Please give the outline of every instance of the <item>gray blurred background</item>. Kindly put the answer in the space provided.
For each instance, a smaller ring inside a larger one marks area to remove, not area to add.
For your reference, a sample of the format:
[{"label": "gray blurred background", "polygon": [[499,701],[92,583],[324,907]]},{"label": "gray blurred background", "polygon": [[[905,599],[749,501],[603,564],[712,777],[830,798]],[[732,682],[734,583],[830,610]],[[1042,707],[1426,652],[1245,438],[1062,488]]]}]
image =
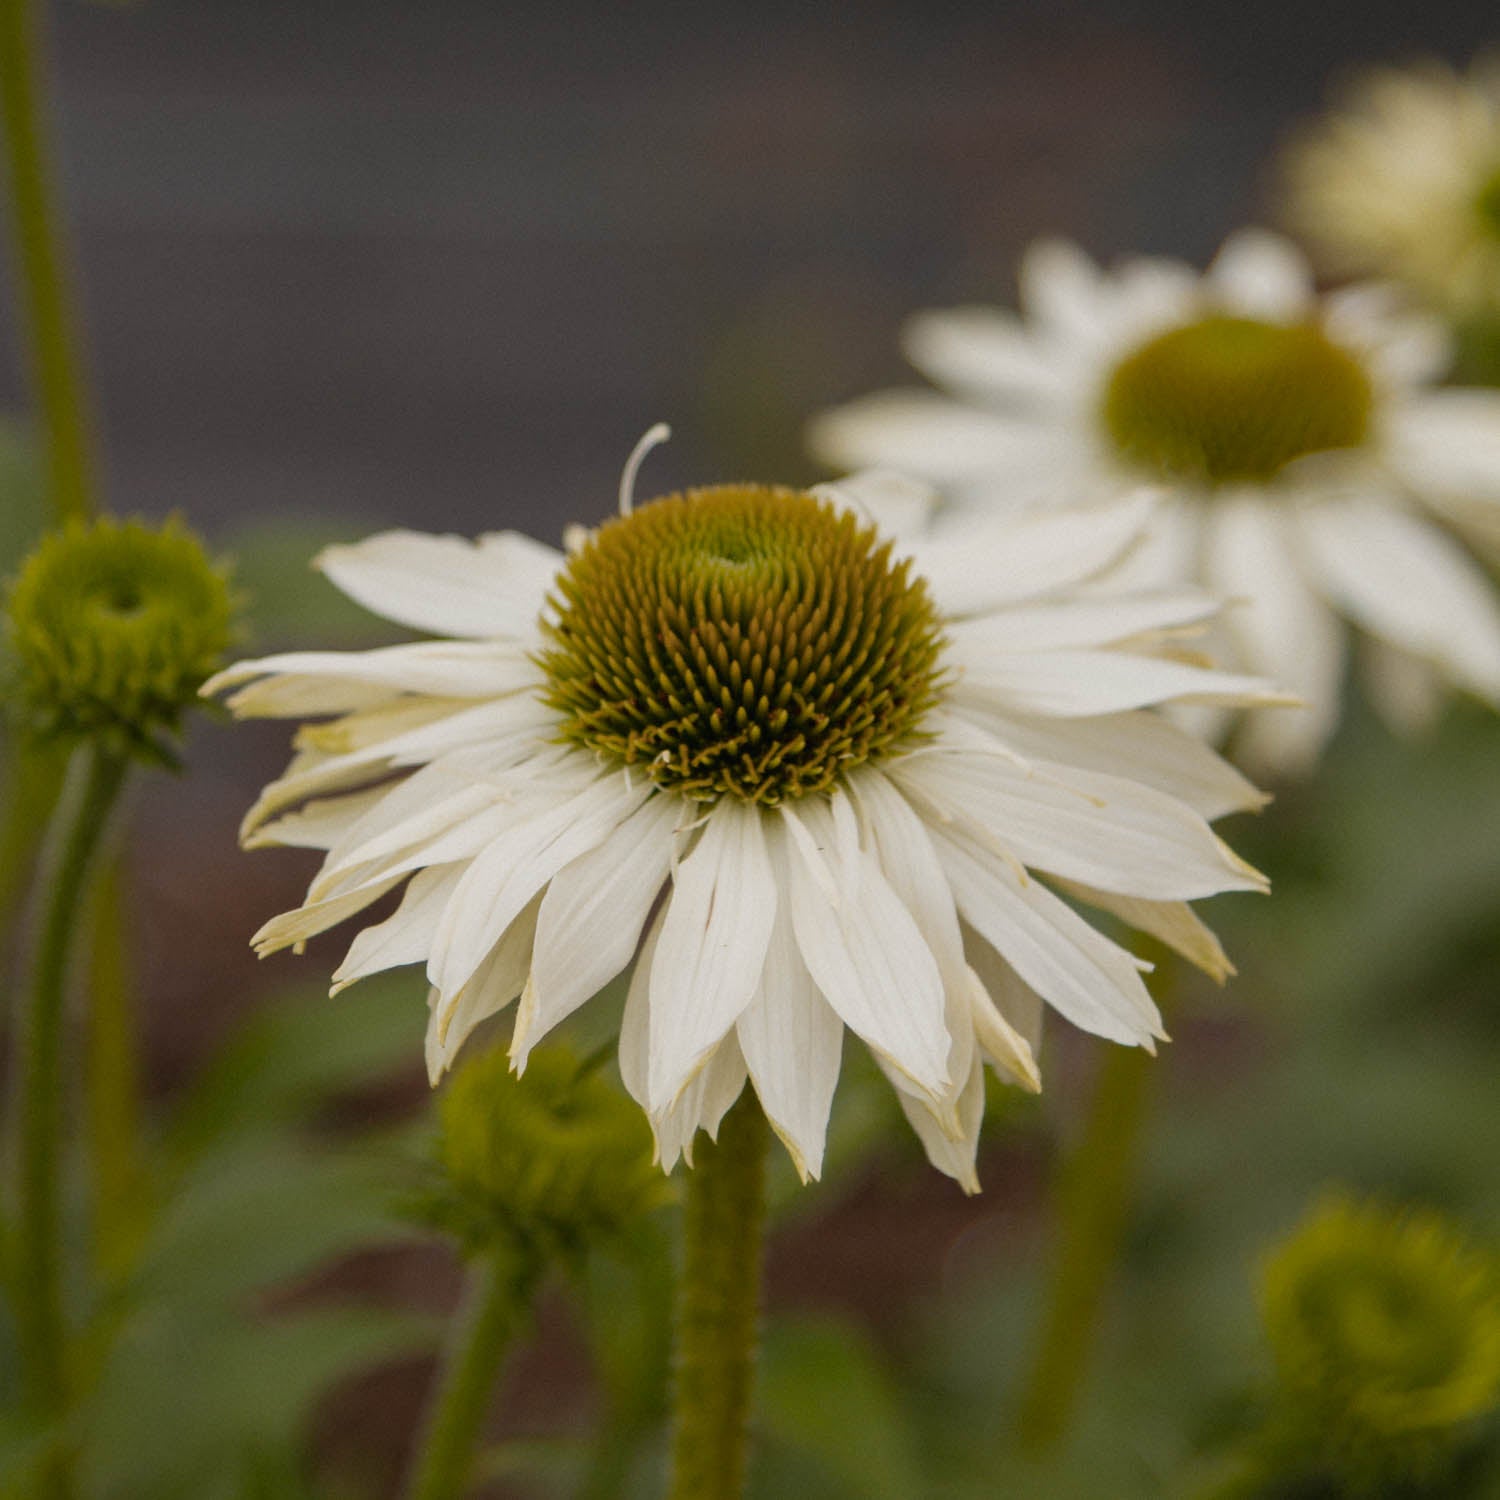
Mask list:
[{"label": "gray blurred background", "polygon": [[[1321,102],[1331,76],[1362,61],[1436,51],[1462,59],[1497,28],[1489,0],[1433,4],[1154,3],[688,7],[174,0],[115,6],[71,2],[54,7],[63,137],[106,431],[110,499],[117,510],[182,510],[220,536],[245,516],[332,510],[358,520],[468,529],[514,523],[554,537],[564,519],[602,514],[631,443],[654,420],[673,422],[677,442],[647,470],[646,489],[733,477],[802,478],[797,428],[810,410],[901,374],[893,336],[905,311],[938,299],[1010,297],[1015,253],[1034,234],[1061,230],[1103,255],[1135,250],[1203,255],[1262,204],[1260,166],[1290,120]],[[10,306],[0,347],[0,407],[21,400]]]}]

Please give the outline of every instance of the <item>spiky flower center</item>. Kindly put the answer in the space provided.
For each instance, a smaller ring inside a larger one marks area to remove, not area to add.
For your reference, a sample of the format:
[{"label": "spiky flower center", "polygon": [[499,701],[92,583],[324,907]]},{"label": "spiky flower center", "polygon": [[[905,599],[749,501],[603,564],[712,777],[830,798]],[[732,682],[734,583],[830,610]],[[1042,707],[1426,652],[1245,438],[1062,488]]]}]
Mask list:
[{"label": "spiky flower center", "polygon": [[10,591],[6,623],[6,665],[12,702],[35,733],[66,738],[103,736],[131,750],[166,754],[157,737],[172,729],[232,640],[234,600],[223,570],[209,559],[197,538],[173,520],[158,529],[133,521],[102,520],[72,525],[44,539],[26,563]]},{"label": "spiky flower center", "polygon": [[662,498],[604,525],[573,555],[556,584],[541,662],[548,678],[547,701],[562,714],[565,736],[624,765],[642,767],[657,783],[700,801],[727,795],[767,805],[829,789],[840,774],[912,741],[942,688],[940,619],[924,585],[868,525],[801,491],[727,485]]},{"label": "spiky flower center", "polygon": [[1333,342],[1314,322],[1282,324],[1214,313],[1154,337],[1125,357],[1112,372],[1104,391],[1101,416],[1112,444],[1125,463],[1153,478],[1216,485],[1270,480],[1295,460],[1317,452],[1358,447],[1368,438],[1374,401],[1370,379],[1357,358]]}]

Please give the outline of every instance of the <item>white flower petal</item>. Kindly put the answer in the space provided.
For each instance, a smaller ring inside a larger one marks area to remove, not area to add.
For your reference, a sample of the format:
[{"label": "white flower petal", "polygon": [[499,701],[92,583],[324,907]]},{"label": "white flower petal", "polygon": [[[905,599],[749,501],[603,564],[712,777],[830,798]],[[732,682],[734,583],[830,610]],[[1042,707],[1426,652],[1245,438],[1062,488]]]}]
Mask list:
[{"label": "white flower petal", "polygon": [[1143,636],[1184,631],[1221,613],[1222,600],[1195,588],[1170,591],[1085,597],[1013,608],[957,622],[948,629],[949,639],[969,643],[985,651],[1034,651],[1110,645]]},{"label": "white flower petal", "polygon": [[[1040,996],[1022,980],[1009,963],[966,922],[961,922],[966,958],[992,1007],[999,1013],[1007,1030],[1020,1038],[1034,1061],[1041,1054],[1045,1005]],[[981,1045],[988,1050],[984,1028],[976,1018],[976,1032]]]},{"label": "white flower petal", "polygon": [[713,1048],[706,1061],[669,1107],[651,1118],[658,1159],[664,1170],[671,1172],[679,1156],[692,1168],[695,1137],[700,1129],[715,1140],[724,1116],[742,1092],[747,1078],[747,1069],[734,1034],[732,1032]]},{"label": "white flower petal", "polygon": [[263,958],[286,947],[299,947],[311,938],[329,929],[366,908],[400,882],[400,876],[392,876],[325,899],[306,904],[292,911],[278,915],[263,925],[251,938],[251,945],[258,956]]},{"label": "white flower petal", "polygon": [[1249,228],[1234,233],[1223,245],[1205,277],[1206,287],[1223,299],[1233,311],[1250,317],[1289,322],[1305,316],[1313,304],[1314,288],[1310,269],[1302,253],[1287,239],[1263,229]]},{"label": "white flower petal", "polygon": [[[971,966],[968,970],[970,982],[968,992],[970,1015],[977,1047],[983,1060],[987,1061],[1008,1081],[1032,1093],[1041,1092],[1041,1081],[1033,1045],[1019,1025],[1013,1024],[1002,1007],[990,993],[976,971]],[[1013,988],[1023,990],[1039,1012],[1040,1000],[1014,977],[1014,971],[1005,966],[1014,981]]]},{"label": "white flower petal", "polygon": [[426,961],[440,916],[460,881],[464,867],[460,862],[424,868],[410,879],[396,913],[381,923],[358,932],[343,961],[333,975],[330,994],[335,994],[364,977],[395,967]]},{"label": "white flower petal", "polygon": [[434,641],[394,646],[363,652],[292,652],[236,663],[209,680],[200,691],[205,696],[215,696],[226,689],[261,678],[228,699],[226,704],[237,717],[295,717],[369,709],[401,692],[465,698],[494,698],[522,691],[538,683],[538,671],[516,644],[505,642]]},{"label": "white flower petal", "polygon": [[429,1022],[426,1045],[429,1080],[435,1087],[475,1028],[510,1005],[521,992],[530,966],[538,903],[534,898],[515,918],[459,991],[446,994],[434,987],[429,996]]},{"label": "white flower petal", "polygon": [[1237,706],[1288,706],[1296,701],[1262,678],[1221,672],[1177,660],[1105,650],[1067,650],[986,655],[955,641],[953,655],[964,674],[955,702],[976,700],[1010,714],[1071,718],[1096,717],[1167,702],[1226,704]]},{"label": "white flower petal", "polygon": [[1053,401],[1065,390],[1065,380],[1054,359],[1037,347],[1016,315],[984,306],[969,306],[918,314],[908,321],[901,340],[909,361],[922,373],[940,385],[988,401],[1008,399],[1035,402]]},{"label": "white flower petal", "polygon": [[1122,778],[1065,766],[1039,766],[1029,775],[1004,759],[962,752],[915,756],[893,766],[890,773],[899,784],[912,783],[937,805],[953,809],[955,818],[979,840],[993,834],[1025,865],[1113,891],[1159,900],[1192,900],[1229,890],[1265,889],[1267,882],[1213,834],[1206,821],[1181,802],[1157,790]]},{"label": "white flower petal", "polygon": [[354,545],[326,547],[314,564],[344,593],[375,613],[399,623],[443,635],[482,638],[528,636],[532,631],[551,583],[564,560],[561,553],[516,533],[492,534],[476,544],[456,536],[393,530],[374,535]]},{"label": "white flower petal", "polygon": [[1156,939],[1179,954],[1221,984],[1236,972],[1216,936],[1186,903],[1177,901],[1153,901],[1132,895],[1100,890],[1079,882],[1057,879],[1056,884],[1086,903],[1108,912],[1127,924]]},{"label": "white flower petal", "polygon": [[744,1011],[759,984],[778,904],[778,893],[767,845],[762,810],[725,798],[715,806],[695,847],[677,868],[650,974],[649,1110],[654,1116],[667,1109]]},{"label": "white flower petal", "polygon": [[1087,508],[1029,511],[1019,516],[983,517],[913,549],[916,562],[944,613],[952,617],[973,614],[1032,599],[1079,582],[1114,562],[1141,534],[1155,501],[1154,492],[1138,490],[1115,502]]},{"label": "white flower petal", "polygon": [[447,995],[467,983],[496,938],[554,875],[573,859],[599,844],[650,792],[650,783],[638,782],[633,786],[620,773],[606,773],[576,792],[542,794],[539,789],[528,802],[527,813],[500,830],[471,863],[440,921],[428,967],[429,978]]},{"label": "white flower petal", "polygon": [[900,1076],[882,1059],[877,1059],[896,1089],[897,1099],[923,1146],[929,1162],[940,1171],[957,1181],[967,1195],[978,1194],[980,1187],[976,1167],[978,1142],[984,1114],[985,1094],[982,1062],[975,1055],[952,1107],[959,1123],[957,1134],[950,1131],[943,1119],[930,1105],[901,1086]]},{"label": "white flower petal", "polygon": [[1236,643],[1244,665],[1300,697],[1304,706],[1293,711],[1252,714],[1242,729],[1238,745],[1241,756],[1250,763],[1291,770],[1305,769],[1314,761],[1338,723],[1344,660],[1344,632],[1339,620],[1304,580],[1296,552],[1297,536],[1283,507],[1267,497],[1226,495],[1216,503],[1206,530],[1205,567],[1209,583],[1234,604],[1224,618],[1224,629]]},{"label": "white flower petal", "polygon": [[983,475],[1019,447],[1024,450],[1035,443],[1031,423],[961,405],[950,398],[923,390],[885,392],[859,399],[815,417],[806,430],[809,450],[821,461],[841,470],[886,469],[909,474],[944,485]]},{"label": "white flower petal", "polygon": [[803,1181],[821,1176],[827,1126],[841,1063],[843,1024],[819,992],[797,948],[791,915],[784,900],[779,907],[757,992],[737,1022],[738,1043],[766,1117],[787,1148]]},{"label": "white flower petal", "polygon": [[1367,636],[1360,642],[1360,660],[1368,697],[1373,706],[1395,733],[1414,736],[1427,732],[1436,721],[1442,705],[1443,683],[1440,669],[1428,659],[1405,650],[1377,637]]},{"label": "white flower petal", "polygon": [[932,830],[963,919],[1010,963],[1022,980],[1077,1027],[1119,1043],[1153,1048],[1155,1039],[1163,1036],[1160,1018],[1131,956],[1101,935],[1040,883],[1017,873],[1016,866],[953,829]]},{"label": "white flower petal", "polygon": [[386,787],[375,787],[343,795],[313,800],[294,812],[265,825],[242,842],[245,849],[275,846],[329,850],[346,836],[350,828],[384,799],[388,792]]},{"label": "white flower petal", "polygon": [[1001,743],[1026,760],[1115,774],[1171,794],[1211,821],[1230,812],[1259,810],[1268,799],[1214,750],[1157,714],[1143,711],[1068,719],[1029,718],[993,710],[958,694],[953,705],[954,712],[996,737]]},{"label": "white flower petal", "polygon": [[903,542],[918,538],[926,531],[940,496],[930,485],[890,471],[865,470],[840,480],[815,486],[810,493],[875,524],[884,535]]},{"label": "white flower petal", "polygon": [[1493,701],[1500,698],[1500,606],[1485,575],[1460,547],[1429,523],[1387,502],[1365,497],[1347,497],[1304,508],[1297,519],[1325,590],[1365,628],[1399,646],[1440,663],[1454,680]]},{"label": "white flower petal", "polygon": [[679,798],[658,794],[644,803],[598,846],[569,863],[550,881],[540,907],[533,969],[517,1017],[511,1045],[511,1060],[522,1070],[534,1044],[620,973],[634,955],[643,927],[669,873],[674,850],[674,830],[685,809]]},{"label": "white flower petal", "polygon": [[1045,239],[1033,243],[1023,255],[1018,274],[1021,303],[1029,316],[1042,326],[1043,332],[1063,338],[1091,339],[1096,336],[1104,293],[1104,277],[1093,261],[1078,247],[1063,240]]},{"label": "white flower petal", "polygon": [[951,1088],[946,1064],[951,1041],[944,1024],[944,991],[938,967],[915,922],[869,856],[861,853],[841,867],[832,813],[807,798],[795,808],[784,803],[781,816],[789,827],[801,822],[834,871],[835,888],[848,896],[833,903],[798,837],[786,836],[782,842],[790,870],[789,895],[798,947],[816,984],[847,1026],[906,1077],[909,1085],[941,1105]]}]

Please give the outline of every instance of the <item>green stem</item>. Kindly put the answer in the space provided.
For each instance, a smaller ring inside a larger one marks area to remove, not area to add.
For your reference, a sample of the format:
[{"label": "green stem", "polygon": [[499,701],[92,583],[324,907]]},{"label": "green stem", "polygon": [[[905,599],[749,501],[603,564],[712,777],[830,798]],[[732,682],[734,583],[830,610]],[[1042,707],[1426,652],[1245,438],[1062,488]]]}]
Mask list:
[{"label": "green stem", "polygon": [[101,871],[95,903],[89,970],[90,1007],[87,1032],[87,1109],[96,1266],[106,1282],[119,1283],[129,1271],[142,1241],[150,1211],[150,1186],[142,1139],[140,1070],[124,910],[125,895],[122,862],[116,857]]},{"label": "green stem", "polygon": [[1039,1339],[1021,1401],[1018,1424],[1022,1446],[1037,1456],[1055,1448],[1066,1432],[1077,1403],[1102,1306],[1127,1227],[1138,1152],[1148,1111],[1150,1081],[1159,1062],[1139,1049],[1112,1045],[1103,1055],[1082,1137],[1063,1165],[1056,1186],[1056,1240]]},{"label": "green stem", "polygon": [[748,1446],[748,1426],[757,1342],[763,1240],[767,1125],[754,1094],[748,1089],[722,1122],[717,1142],[698,1141],[696,1164],[688,1179],[684,1221],[684,1258],[678,1305],[677,1346],[673,1398],[675,1417],[671,1500],[739,1500],[744,1491]]},{"label": "green stem", "polygon": [[44,98],[46,67],[41,7],[37,0],[0,0],[0,107],[10,190],[12,233],[22,323],[29,337],[28,360],[47,445],[50,493],[58,520],[88,516],[94,510],[94,466],[89,404],[79,356],[81,337],[70,285],[71,277]]},{"label": "green stem", "polygon": [[475,1454],[501,1363],[530,1305],[540,1268],[535,1260],[498,1252],[474,1264],[463,1304],[452,1327],[405,1492],[407,1500],[457,1500],[465,1493],[474,1467]]},{"label": "green stem", "polygon": [[[65,1093],[62,1046],[72,955],[88,914],[88,883],[104,829],[128,768],[125,759],[87,745],[76,752],[64,791],[55,813],[40,874],[40,922],[22,1017],[18,1130],[19,1149],[18,1218],[16,1241],[17,1335],[26,1396],[42,1419],[59,1419],[65,1412],[68,1395],[59,1193]],[[72,1493],[65,1457],[57,1457],[42,1491],[50,1498]]]}]

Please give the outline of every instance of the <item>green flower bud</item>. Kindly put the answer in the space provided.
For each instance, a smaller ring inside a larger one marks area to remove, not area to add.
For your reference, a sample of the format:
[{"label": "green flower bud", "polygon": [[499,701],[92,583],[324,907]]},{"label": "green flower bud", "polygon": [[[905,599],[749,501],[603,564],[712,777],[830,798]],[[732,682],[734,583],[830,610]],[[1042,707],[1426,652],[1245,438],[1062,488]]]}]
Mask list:
[{"label": "green flower bud", "polygon": [[118,751],[172,759],[162,737],[176,732],[183,711],[218,664],[233,635],[234,602],[224,569],[211,561],[195,535],[174,519],[157,529],[138,521],[101,520],[70,525],[42,539],[9,590],[4,631],[6,694],[24,729],[41,738],[60,740],[101,739]]},{"label": "green flower bud", "polygon": [[639,1108],[605,1079],[583,1067],[568,1049],[559,1047],[533,1053],[524,1076],[513,1075],[503,1048],[478,1055],[459,1069],[441,1096],[439,1160],[442,1184],[420,1207],[421,1215],[477,1253],[497,1248],[513,1250],[523,1257],[572,1257],[594,1243],[620,1235],[636,1220],[661,1205],[670,1189],[654,1165],[652,1134]]},{"label": "green flower bud", "polygon": [[1473,1245],[1437,1214],[1333,1198],[1323,1205],[1269,1257],[1263,1271],[1261,1312],[1275,1356],[1284,1426],[1313,1461],[1353,1493],[1384,1494],[1435,1473],[1458,1449],[1470,1424],[1500,1403],[1500,1268],[1494,1255]]}]

